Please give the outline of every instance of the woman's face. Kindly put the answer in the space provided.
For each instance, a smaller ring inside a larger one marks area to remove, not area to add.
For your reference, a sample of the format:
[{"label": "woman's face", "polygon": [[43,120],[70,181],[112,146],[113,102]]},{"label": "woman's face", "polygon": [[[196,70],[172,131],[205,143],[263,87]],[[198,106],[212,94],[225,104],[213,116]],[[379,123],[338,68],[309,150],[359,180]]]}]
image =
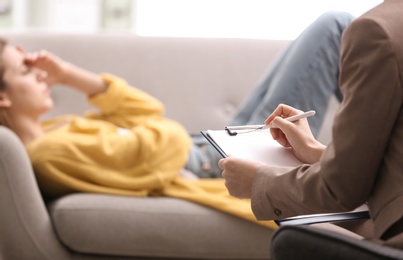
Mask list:
[{"label": "woman's face", "polygon": [[53,102],[50,96],[50,92],[47,82],[46,84],[47,73],[37,68],[25,66],[25,53],[20,49],[13,46],[6,45],[1,56],[1,61],[4,65],[4,71],[3,78],[6,84],[6,89],[0,92],[0,104],[3,108],[6,107],[13,115],[18,114],[38,117],[50,110],[53,106]]}]

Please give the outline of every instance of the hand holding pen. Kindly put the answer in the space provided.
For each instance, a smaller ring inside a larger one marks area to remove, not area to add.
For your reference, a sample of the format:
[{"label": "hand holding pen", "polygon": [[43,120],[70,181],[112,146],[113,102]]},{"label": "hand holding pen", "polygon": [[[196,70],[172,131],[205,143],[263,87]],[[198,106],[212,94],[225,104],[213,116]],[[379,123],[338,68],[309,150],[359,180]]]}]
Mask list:
[{"label": "hand holding pen", "polygon": [[[291,122],[295,122],[301,119],[306,118],[307,118],[316,114],[317,113],[313,110],[311,110],[306,112],[305,112],[287,117],[284,117],[282,114],[281,117],[285,120]],[[270,115],[269,118],[265,120],[265,124],[266,123],[263,127],[262,125],[262,129],[270,128],[274,128],[272,121],[273,120],[269,121]],[[273,112],[272,116],[274,114]]]},{"label": "hand holding pen", "polygon": [[[247,133],[251,131],[261,130],[268,129],[272,127],[269,123],[264,125],[253,125],[233,126],[227,126],[226,129],[229,133],[231,135],[235,135],[239,133],[233,131],[237,130],[249,130],[243,133]],[[316,112],[313,110],[311,110],[306,112],[292,116],[284,118],[286,120],[290,122],[294,122],[300,119],[306,118],[315,115]]]},{"label": "hand holding pen", "polygon": [[326,147],[318,141],[315,138],[312,133],[307,120],[302,118],[312,115],[313,112],[305,113],[290,106],[282,104],[281,103],[265,121],[265,125],[270,126],[270,131],[274,139],[284,147],[291,147],[297,158],[306,163],[314,163],[318,161],[323,152]]}]

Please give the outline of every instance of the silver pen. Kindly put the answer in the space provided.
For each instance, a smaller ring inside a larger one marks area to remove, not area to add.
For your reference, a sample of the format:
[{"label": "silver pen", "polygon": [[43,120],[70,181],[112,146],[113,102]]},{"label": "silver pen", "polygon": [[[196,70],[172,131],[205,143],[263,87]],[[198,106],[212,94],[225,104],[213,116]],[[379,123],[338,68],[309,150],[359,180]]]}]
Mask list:
[{"label": "silver pen", "polygon": [[[236,135],[238,133],[234,132],[230,132],[233,130],[253,130],[253,131],[257,130],[261,130],[270,128],[270,126],[268,125],[246,125],[242,126],[229,126],[225,127],[225,128],[231,136],[232,135]],[[316,112],[313,110],[312,110],[296,115],[285,118],[284,119],[288,121],[293,122],[303,118],[306,118],[315,115]]]}]

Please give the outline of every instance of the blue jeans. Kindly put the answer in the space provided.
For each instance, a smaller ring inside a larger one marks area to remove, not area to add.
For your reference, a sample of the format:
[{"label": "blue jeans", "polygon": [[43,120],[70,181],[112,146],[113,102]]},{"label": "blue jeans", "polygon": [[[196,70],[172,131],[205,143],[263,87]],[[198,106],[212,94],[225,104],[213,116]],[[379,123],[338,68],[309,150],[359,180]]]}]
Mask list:
[{"label": "blue jeans", "polygon": [[[330,98],[333,94],[341,101],[342,97],[339,87],[338,79],[339,75],[340,46],[342,34],[344,30],[355,17],[343,12],[329,12],[322,15],[301,33],[299,37],[291,43],[275,64],[269,71],[258,86],[244,102],[231,121],[230,125],[262,124],[265,120],[280,103],[287,104],[304,111],[315,110],[317,115],[308,119],[313,134],[317,136],[323,121]],[[202,178],[208,178],[221,177],[221,172],[217,166],[217,162],[221,157],[209,143],[200,136],[192,136],[194,143],[186,168]]]}]

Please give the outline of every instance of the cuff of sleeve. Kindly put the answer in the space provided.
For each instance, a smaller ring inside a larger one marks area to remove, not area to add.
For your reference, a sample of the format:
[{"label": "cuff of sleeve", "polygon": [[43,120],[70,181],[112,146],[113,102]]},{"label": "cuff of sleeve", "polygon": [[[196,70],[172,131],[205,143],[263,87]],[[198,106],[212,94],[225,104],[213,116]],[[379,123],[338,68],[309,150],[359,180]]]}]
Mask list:
[{"label": "cuff of sleeve", "polygon": [[94,96],[88,98],[88,102],[102,109],[103,113],[109,113],[115,110],[119,105],[124,97],[125,97],[124,92],[124,86],[127,86],[127,82],[124,80],[115,76],[108,74],[101,74],[101,76],[104,81],[108,86],[107,90]]},{"label": "cuff of sleeve", "polygon": [[267,199],[266,191],[269,187],[268,181],[265,175],[259,167],[253,179],[251,199],[251,204],[252,210],[255,216],[259,220],[268,220],[272,218],[270,212],[272,212],[271,208],[272,208],[270,204]]},{"label": "cuff of sleeve", "polygon": [[280,174],[284,174],[291,169],[287,167],[281,167],[263,166],[258,168],[253,180],[252,189],[251,200],[251,204],[252,210],[254,214],[258,220],[273,220],[280,219],[284,217],[283,210],[287,210],[276,206],[276,200],[282,193],[278,190],[284,186],[276,184],[275,179]]}]

